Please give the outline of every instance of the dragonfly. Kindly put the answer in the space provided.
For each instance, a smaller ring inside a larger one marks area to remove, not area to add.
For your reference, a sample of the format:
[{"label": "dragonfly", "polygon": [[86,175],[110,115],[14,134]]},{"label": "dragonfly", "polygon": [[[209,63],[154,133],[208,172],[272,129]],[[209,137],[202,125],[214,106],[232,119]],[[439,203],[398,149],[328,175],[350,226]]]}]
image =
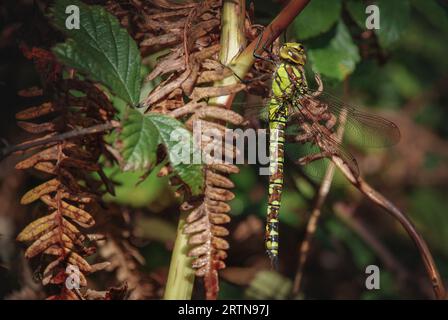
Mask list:
[{"label": "dragonfly", "polygon": [[322,159],[330,159],[337,156],[356,178],[359,177],[360,172],[355,158],[343,146],[336,136],[336,129],[340,124],[342,118],[344,118],[344,128],[345,132],[355,136],[358,143],[367,147],[384,147],[396,144],[400,139],[400,131],[394,123],[382,117],[361,111],[356,107],[347,104],[335,97],[323,91],[323,85],[319,75],[315,73],[315,78],[318,88],[314,90],[308,87],[304,69],[307,59],[304,46],[297,42],[287,42],[280,46],[277,55],[263,48],[268,53],[268,57],[259,55],[254,51],[255,58],[272,62],[274,69],[271,79],[270,95],[266,106],[269,125],[269,175],[268,202],[266,218],[265,245],[267,253],[274,269],[278,269],[279,243],[279,215],[284,179],[284,159],[285,133],[288,125],[295,122],[301,131],[295,136],[295,140],[303,144],[312,144],[318,152],[307,155],[298,160],[303,165]]}]

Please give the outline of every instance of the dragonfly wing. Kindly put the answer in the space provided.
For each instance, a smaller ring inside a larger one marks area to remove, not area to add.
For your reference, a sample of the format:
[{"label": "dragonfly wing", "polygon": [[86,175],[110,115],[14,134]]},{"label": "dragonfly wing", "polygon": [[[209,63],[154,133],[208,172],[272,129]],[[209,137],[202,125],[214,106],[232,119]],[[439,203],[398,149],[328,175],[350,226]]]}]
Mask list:
[{"label": "dragonfly wing", "polygon": [[[360,175],[358,164],[355,158],[341,143],[337,141],[318,125],[314,125],[311,130],[307,130],[311,135],[307,142],[302,143],[305,154],[302,163],[306,172],[311,176],[320,180],[325,172],[330,160],[327,160],[332,157],[338,157],[356,178]],[[298,126],[300,126],[305,117],[304,116],[295,118]]]},{"label": "dragonfly wing", "polygon": [[330,152],[334,156],[340,158],[343,162],[349,169],[356,178],[358,178],[360,173],[359,169],[358,164],[355,158],[348,150],[344,148],[342,144],[336,141],[331,137],[320,131],[318,139],[319,139],[318,144],[321,145],[320,149]]},{"label": "dragonfly wing", "polygon": [[260,120],[266,122],[269,120],[269,98],[260,99],[256,97],[253,99],[248,99],[248,101],[238,102],[233,102],[232,107],[240,109],[246,119],[250,121],[255,120]]},{"label": "dragonfly wing", "polygon": [[[400,132],[397,126],[392,122],[380,116],[375,115],[362,111],[355,107],[345,103],[328,93],[323,92],[319,93],[315,91],[308,89],[303,99],[308,99],[318,105],[325,109],[328,114],[333,114],[338,120],[345,111],[346,115],[346,120],[344,129],[346,138],[347,136],[356,144],[367,147],[385,147],[395,145],[400,139]],[[306,104],[300,104],[306,107]]]}]

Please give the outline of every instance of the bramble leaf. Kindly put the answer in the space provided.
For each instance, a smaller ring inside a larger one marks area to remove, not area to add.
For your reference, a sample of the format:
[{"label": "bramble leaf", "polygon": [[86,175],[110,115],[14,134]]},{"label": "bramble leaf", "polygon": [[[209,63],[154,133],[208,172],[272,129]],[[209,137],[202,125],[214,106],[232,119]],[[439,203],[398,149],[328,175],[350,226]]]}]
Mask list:
[{"label": "bramble leaf", "polygon": [[122,155],[125,161],[123,168],[124,171],[146,170],[151,168],[155,164],[157,147],[158,145],[158,133],[156,128],[143,114],[136,110],[129,110],[129,113],[123,123],[121,137],[123,144]]},{"label": "bramble leaf", "polygon": [[392,1],[388,0],[379,0],[377,4],[380,10],[380,29],[374,31],[378,37],[380,45],[384,48],[387,49],[391,48],[400,38],[402,34],[406,31],[410,20],[410,4],[408,0],[396,0]]},{"label": "bramble leaf", "polygon": [[340,22],[336,27],[336,33],[327,46],[322,48],[310,48],[308,54],[313,66],[313,70],[326,76],[331,78],[335,78],[339,80],[343,80],[348,75],[354,71],[356,64],[360,61],[360,57],[357,46],[354,43],[344,23]]},{"label": "bramble leaf", "polygon": [[341,0],[312,0],[305,8],[297,18],[293,21],[293,29],[295,34],[299,40],[302,40],[310,38],[326,32],[337,22],[340,17],[341,7]]},{"label": "bramble leaf", "polygon": [[[91,79],[101,83],[107,87],[116,95],[134,106],[138,104],[141,86],[141,56],[136,43],[113,15],[109,14],[105,9],[98,6],[88,6],[77,0],[57,0],[53,9],[55,26],[67,36],[67,41],[54,47],[53,51],[60,60],[68,66],[77,69]],[[67,29],[65,20],[70,16],[66,12],[66,8],[71,5],[79,6],[80,16],[80,29]]]},{"label": "bramble leaf", "polygon": [[199,194],[202,190],[204,181],[202,169],[202,165],[193,163],[193,139],[191,133],[186,129],[182,123],[172,117],[157,113],[143,114],[137,110],[131,109],[128,116],[123,123],[123,130],[121,134],[121,139],[123,143],[123,148],[122,152],[124,159],[123,170],[136,170],[149,169],[155,164],[157,147],[160,143],[166,147],[170,163],[174,171],[184,183],[188,185],[193,195]]}]

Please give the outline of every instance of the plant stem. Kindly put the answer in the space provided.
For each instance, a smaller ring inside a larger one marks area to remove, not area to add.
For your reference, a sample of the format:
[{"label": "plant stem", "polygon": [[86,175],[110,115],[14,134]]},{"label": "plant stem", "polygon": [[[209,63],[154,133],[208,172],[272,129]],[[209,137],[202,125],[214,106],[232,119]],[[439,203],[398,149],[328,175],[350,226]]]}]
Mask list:
[{"label": "plant stem", "polygon": [[24,151],[31,148],[47,144],[54,143],[69,139],[86,135],[95,134],[110,130],[119,127],[120,123],[116,121],[106,122],[108,123],[99,124],[85,128],[77,129],[52,136],[17,145],[8,146],[0,150],[0,160],[12,153],[17,152]]},{"label": "plant stem", "polygon": [[[225,0],[223,4],[222,23],[222,29],[220,37],[220,42],[221,46],[219,58],[221,63],[224,65],[228,65],[232,60],[235,57],[239,54],[246,44],[246,40],[243,32],[244,28],[245,10],[245,1]],[[217,87],[235,84],[237,81],[233,75],[215,83]],[[228,105],[228,100],[230,96],[222,96],[211,99],[210,104]]]},{"label": "plant stem", "polygon": [[[306,6],[310,0],[291,0],[282,10],[263,32],[260,43],[267,47],[274,42],[277,37],[284,31],[295,18]],[[232,63],[230,67],[241,79],[243,79],[251,67],[254,62],[253,54],[259,39],[254,39],[245,49]]]},{"label": "plant stem", "polygon": [[[179,221],[176,240],[171,259],[168,279],[164,296],[165,300],[184,300],[191,299],[195,274],[191,266],[193,259],[187,256],[188,250],[188,236],[183,233],[183,230],[188,212],[182,211]],[[223,64],[228,63],[239,51],[244,45],[244,35],[242,32],[244,25],[245,11],[244,0],[235,1],[231,0],[225,0],[223,5],[222,20],[221,43],[220,59]],[[219,82],[215,83],[216,87],[235,83],[231,77]],[[227,96],[210,99],[209,103],[218,103],[221,99],[225,100],[229,97]]]},{"label": "plant stem", "polygon": [[[305,265],[307,260],[311,245],[321,214],[321,209],[330,190],[335,170],[335,163],[330,162],[326,170],[322,183],[319,188],[314,207],[310,216],[306,229],[305,237],[300,247],[299,261],[292,291],[292,295],[297,295],[300,290],[301,281],[303,276]],[[339,119],[340,125],[336,134],[336,141],[341,142],[344,132],[347,113],[343,111]]]},{"label": "plant stem", "polygon": [[187,300],[191,299],[194,281],[194,271],[191,266],[193,259],[187,256],[188,250],[188,236],[183,233],[183,230],[188,212],[181,211],[177,231],[177,235],[171,258],[168,278],[164,295],[164,300]]},{"label": "plant stem", "polygon": [[374,189],[360,177],[355,177],[340,158],[335,156],[331,159],[338,167],[347,179],[360,191],[372,201],[384,209],[394,218],[399,222],[417,246],[435,295],[437,299],[446,299],[446,294],[445,287],[431,253],[425,241],[408,217],[402,212],[398,208],[379,192]]}]

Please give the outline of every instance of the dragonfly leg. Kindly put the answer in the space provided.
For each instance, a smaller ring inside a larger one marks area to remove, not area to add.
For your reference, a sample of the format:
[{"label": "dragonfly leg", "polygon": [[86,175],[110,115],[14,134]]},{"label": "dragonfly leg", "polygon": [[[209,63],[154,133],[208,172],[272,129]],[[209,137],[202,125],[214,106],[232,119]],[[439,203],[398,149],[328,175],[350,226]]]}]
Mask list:
[{"label": "dragonfly leg", "polygon": [[267,59],[258,54],[257,53],[258,49],[259,50],[262,37],[263,33],[260,33],[260,35],[258,37],[257,43],[255,49],[253,53],[254,58],[259,59],[265,60],[266,61]]},{"label": "dragonfly leg", "polygon": [[309,133],[302,133],[304,134],[300,134],[296,136],[295,137],[295,141],[300,143],[304,143],[309,142],[314,138],[313,134]]},{"label": "dragonfly leg", "polygon": [[[263,44],[262,48],[269,56],[272,60],[275,60],[276,56],[272,53],[273,43],[271,43],[270,48],[266,47],[266,43],[267,43],[269,39],[268,38],[264,44]],[[272,31],[273,31],[271,26],[269,27],[272,33]]]},{"label": "dragonfly leg", "polygon": [[222,67],[228,69],[232,72],[233,76],[235,76],[241,83],[245,84],[249,84],[256,81],[261,80],[266,80],[271,76],[266,74],[254,78],[252,79],[244,79],[239,76],[232,68],[220,62],[219,62]]},{"label": "dragonfly leg", "polygon": [[325,113],[328,115],[327,119],[325,123],[325,127],[330,130],[331,129],[336,125],[337,119],[335,115],[331,113]]},{"label": "dragonfly leg", "polygon": [[318,85],[318,87],[316,91],[312,93],[312,96],[316,97],[320,95],[323,91],[323,83],[321,79],[319,74],[317,72],[315,75],[315,80]]},{"label": "dragonfly leg", "polygon": [[242,80],[235,74],[241,81],[242,83],[246,84],[251,83],[257,81],[262,81],[267,80],[271,77],[270,76],[269,74],[264,74],[251,79],[248,79]]},{"label": "dragonfly leg", "polygon": [[322,115],[328,108],[326,104],[323,104],[316,101],[307,97],[305,97],[301,99],[301,103],[300,104],[304,107],[303,109],[303,113],[309,117],[313,118],[314,122],[315,121],[319,119],[314,119],[314,117],[318,117]]},{"label": "dragonfly leg", "polygon": [[329,151],[324,151],[314,154],[305,156],[300,158],[297,162],[301,165],[306,165],[316,160],[319,160],[324,158],[328,158],[332,156],[333,154]]},{"label": "dragonfly leg", "polygon": [[260,48],[261,39],[262,39],[264,30],[262,31],[258,38],[255,50],[254,49],[253,55],[256,59],[260,59],[271,63],[276,64],[274,57],[274,56],[270,50],[266,47],[266,42],[268,42],[268,40],[263,44],[262,49],[268,54],[269,58],[266,58],[261,55],[257,53]]}]

